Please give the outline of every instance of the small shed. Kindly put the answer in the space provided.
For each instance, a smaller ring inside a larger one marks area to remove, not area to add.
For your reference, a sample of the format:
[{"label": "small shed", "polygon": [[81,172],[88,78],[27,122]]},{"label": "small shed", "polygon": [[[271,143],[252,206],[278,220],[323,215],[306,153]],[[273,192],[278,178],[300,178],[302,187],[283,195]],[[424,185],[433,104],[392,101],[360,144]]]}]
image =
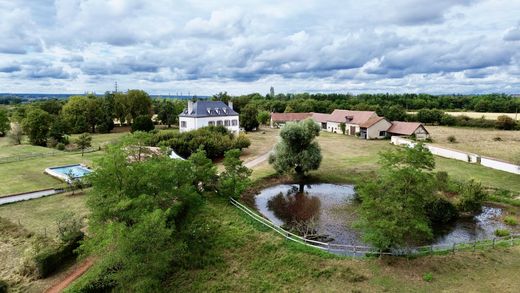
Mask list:
[{"label": "small shed", "polygon": [[386,138],[388,129],[392,126],[392,123],[383,117],[373,117],[368,120],[360,125],[360,139],[381,139]]},{"label": "small shed", "polygon": [[426,140],[431,136],[422,123],[416,122],[411,122],[393,121],[391,126],[387,131],[389,135],[402,136],[409,136],[407,137],[414,136],[418,140]]}]

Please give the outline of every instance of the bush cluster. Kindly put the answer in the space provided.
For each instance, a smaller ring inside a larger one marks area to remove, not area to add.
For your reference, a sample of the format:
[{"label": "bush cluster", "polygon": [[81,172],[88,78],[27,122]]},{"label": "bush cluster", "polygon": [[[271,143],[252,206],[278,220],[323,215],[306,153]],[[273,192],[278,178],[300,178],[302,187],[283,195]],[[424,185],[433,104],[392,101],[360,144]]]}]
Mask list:
[{"label": "bush cluster", "polygon": [[197,151],[201,146],[206,153],[208,158],[213,159],[221,158],[226,151],[233,149],[243,149],[249,147],[251,141],[244,135],[235,136],[228,131],[224,126],[210,126],[192,131],[180,133],[158,134],[154,135],[150,140],[150,145],[158,145],[171,147],[177,154],[185,158],[189,157],[193,153]]},{"label": "bush cluster", "polygon": [[7,293],[9,287],[7,282],[3,280],[0,280],[0,293]]},{"label": "bush cluster", "polygon": [[38,275],[41,279],[49,276],[56,271],[62,266],[64,262],[76,256],[74,250],[79,247],[80,243],[79,243],[83,238],[83,233],[74,239],[66,243],[60,245],[56,247],[49,247],[44,250],[36,255],[34,259],[36,266]]}]

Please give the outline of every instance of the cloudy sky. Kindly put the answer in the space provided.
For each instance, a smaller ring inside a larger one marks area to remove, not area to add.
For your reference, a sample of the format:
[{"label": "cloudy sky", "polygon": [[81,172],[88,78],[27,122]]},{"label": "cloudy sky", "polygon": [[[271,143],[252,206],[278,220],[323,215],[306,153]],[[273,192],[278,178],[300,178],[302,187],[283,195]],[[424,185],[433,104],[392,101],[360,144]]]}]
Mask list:
[{"label": "cloudy sky", "polygon": [[520,0],[365,0],[361,1],[313,0],[284,1],[256,0],[241,1],[119,0],[0,0],[0,92],[81,93],[87,91],[102,92],[113,89],[115,80],[121,89],[139,88],[155,94],[186,94],[209,95],[222,91],[238,94],[256,92],[267,93],[272,85],[277,92],[405,92],[448,93],[482,93],[493,92],[520,93]]}]

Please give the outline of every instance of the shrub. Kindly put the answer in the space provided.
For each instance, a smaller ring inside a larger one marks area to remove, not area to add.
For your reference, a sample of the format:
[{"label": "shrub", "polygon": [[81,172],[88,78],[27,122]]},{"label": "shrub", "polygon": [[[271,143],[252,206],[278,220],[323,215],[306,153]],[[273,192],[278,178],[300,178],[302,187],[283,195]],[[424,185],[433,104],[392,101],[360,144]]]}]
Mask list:
[{"label": "shrub", "polygon": [[516,124],[515,120],[512,118],[506,115],[501,115],[499,116],[498,116],[496,121],[495,123],[495,127],[498,129],[507,130],[511,130],[515,128]]},{"label": "shrub", "polygon": [[82,237],[83,234],[81,230],[83,226],[83,219],[76,216],[71,212],[67,212],[57,219],[59,220],[56,221],[59,239],[64,243],[68,243]]},{"label": "shrub", "polygon": [[461,186],[461,190],[459,194],[459,198],[458,209],[463,212],[472,212],[472,213],[480,211],[482,206],[483,201],[486,199],[487,195],[483,188],[481,184],[472,180],[469,181]]},{"label": "shrub", "polygon": [[426,206],[426,210],[429,218],[433,225],[443,225],[451,222],[457,219],[459,215],[456,207],[449,201],[442,198],[438,198]]},{"label": "shrub", "polygon": [[453,116],[448,114],[444,114],[441,118],[440,123],[441,125],[452,126],[456,125],[457,121],[456,117]]},{"label": "shrub", "polygon": [[63,143],[58,143],[56,146],[57,149],[61,151],[65,150],[65,144]]},{"label": "shrub", "polygon": [[8,291],[8,287],[9,287],[7,282],[3,280],[0,280],[0,293],[7,293]]},{"label": "shrub", "polygon": [[457,141],[456,137],[452,135],[450,135],[449,137],[448,135],[448,139],[447,137],[448,142],[452,143],[456,143]]},{"label": "shrub", "polygon": [[506,237],[510,235],[510,234],[509,230],[505,229],[498,229],[496,230],[495,231],[495,236],[500,237]]},{"label": "shrub", "polygon": [[147,132],[152,131],[155,127],[152,120],[146,115],[143,115],[136,117],[132,124],[131,129],[132,132],[138,131],[142,131]]},{"label": "shrub", "polygon": [[101,260],[100,263],[97,263],[90,269],[80,278],[64,291],[66,292],[87,293],[110,292],[116,287],[117,283],[112,274],[118,269],[116,267],[107,265]]},{"label": "shrub", "polygon": [[241,133],[240,133],[238,137],[237,136],[234,142],[233,148],[241,150],[249,147],[251,143],[249,139],[247,138],[245,134]]},{"label": "shrub", "polygon": [[504,219],[504,223],[505,223],[510,226],[514,226],[518,225],[518,223],[517,219],[513,216],[506,216]]},{"label": "shrub", "polygon": [[498,137],[494,137],[493,140],[494,141],[502,141],[502,138],[497,136]]},{"label": "shrub", "polygon": [[426,282],[431,282],[433,279],[433,274],[430,272],[428,272],[423,275],[423,280]]},{"label": "shrub", "polygon": [[57,247],[48,247],[36,255],[34,258],[38,275],[40,278],[44,278],[50,275],[56,271],[68,260],[75,256],[74,250],[79,247],[79,242],[83,237],[83,233],[75,239],[74,239],[67,243],[62,244]]},{"label": "shrub", "polygon": [[449,177],[447,172],[443,171],[440,171],[435,173],[436,181],[436,185],[438,190],[443,191],[447,191],[449,186]]}]

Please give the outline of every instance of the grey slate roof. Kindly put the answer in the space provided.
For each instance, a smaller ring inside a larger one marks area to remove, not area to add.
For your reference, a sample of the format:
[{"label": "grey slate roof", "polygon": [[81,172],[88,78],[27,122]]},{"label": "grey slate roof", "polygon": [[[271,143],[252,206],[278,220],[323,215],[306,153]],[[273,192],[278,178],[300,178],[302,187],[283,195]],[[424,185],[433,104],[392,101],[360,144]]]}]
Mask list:
[{"label": "grey slate roof", "polygon": [[198,101],[193,103],[193,108],[191,113],[188,113],[188,109],[186,107],[183,111],[179,116],[182,117],[204,117],[227,116],[238,116],[239,114],[223,102],[221,101]]}]

